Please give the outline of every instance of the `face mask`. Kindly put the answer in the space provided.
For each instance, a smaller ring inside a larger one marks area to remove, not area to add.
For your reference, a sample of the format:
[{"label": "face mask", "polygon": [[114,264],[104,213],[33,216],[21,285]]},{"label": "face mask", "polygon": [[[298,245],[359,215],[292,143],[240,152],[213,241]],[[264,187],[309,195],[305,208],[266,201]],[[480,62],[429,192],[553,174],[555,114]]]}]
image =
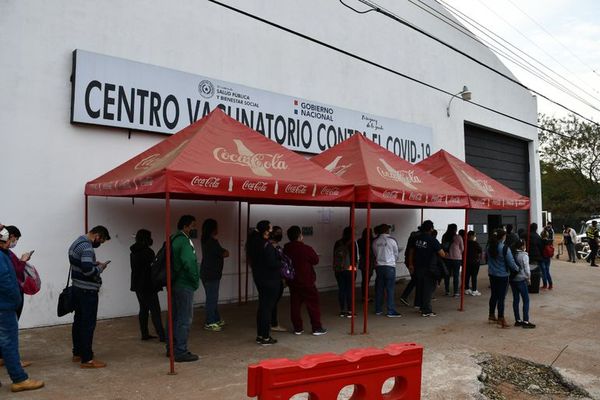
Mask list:
[{"label": "face mask", "polygon": [[93,248],[97,248],[100,247],[101,243],[100,241],[93,241],[92,244]]},{"label": "face mask", "polygon": [[9,245],[9,249],[10,247],[11,249],[16,247],[17,243],[18,242],[13,242]]},{"label": "face mask", "polygon": [[198,237],[198,230],[196,229],[192,229],[189,231],[189,235],[188,235],[190,239],[197,239]]}]

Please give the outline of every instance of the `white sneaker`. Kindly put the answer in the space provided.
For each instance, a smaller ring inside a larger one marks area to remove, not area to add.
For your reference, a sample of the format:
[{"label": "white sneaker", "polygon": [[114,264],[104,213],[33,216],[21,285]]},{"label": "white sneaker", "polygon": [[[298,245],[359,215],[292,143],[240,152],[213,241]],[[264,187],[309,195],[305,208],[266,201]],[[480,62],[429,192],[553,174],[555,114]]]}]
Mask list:
[{"label": "white sneaker", "polygon": [[466,289],[465,292],[466,295],[472,295],[473,293],[470,289]]},{"label": "white sneaker", "polygon": [[481,292],[480,292],[477,290],[473,291],[472,291],[471,295],[474,296],[481,296]]}]

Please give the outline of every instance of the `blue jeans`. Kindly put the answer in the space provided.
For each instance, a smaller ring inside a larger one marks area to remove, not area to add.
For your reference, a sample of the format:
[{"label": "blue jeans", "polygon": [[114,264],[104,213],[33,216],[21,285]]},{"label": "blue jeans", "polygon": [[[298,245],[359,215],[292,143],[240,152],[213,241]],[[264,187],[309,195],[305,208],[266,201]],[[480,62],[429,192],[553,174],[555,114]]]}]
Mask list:
[{"label": "blue jeans", "polygon": [[384,295],[384,290],[387,297],[387,312],[390,313],[395,311],[394,297],[394,293],[396,273],[395,267],[391,266],[376,266],[376,282],[375,309],[376,313],[382,312]]},{"label": "blue jeans", "polygon": [[541,269],[542,281],[544,286],[552,285],[552,279],[550,273],[550,266],[551,260],[550,258],[546,258],[544,257],[539,263]]},{"label": "blue jeans", "polygon": [[218,311],[218,304],[219,292],[220,280],[204,280],[202,281],[205,291],[206,298],[205,302],[206,314],[206,318],[205,322],[207,325],[216,323],[222,320]]},{"label": "blue jeans", "polygon": [[0,313],[0,348],[2,351],[4,362],[10,377],[13,383],[18,383],[28,379],[28,376],[21,366],[18,346],[18,327],[17,316],[15,310],[2,310]]},{"label": "blue jeans", "polygon": [[[187,343],[192,322],[193,316],[193,302],[194,290],[185,288],[172,287],[172,294],[173,332],[174,354],[175,357],[188,353]],[[167,342],[167,353],[169,349],[169,345]]]},{"label": "blue jeans", "polygon": [[345,271],[335,272],[335,276],[337,281],[338,287],[338,299],[340,308],[340,312],[351,312],[352,302],[352,273],[349,269]]},{"label": "blue jeans", "polygon": [[510,284],[512,290],[513,298],[513,309],[516,322],[517,321],[521,321],[520,316],[519,308],[520,296],[523,300],[523,321],[529,321],[529,301],[527,281],[523,280],[521,281],[511,281]]},{"label": "blue jeans", "polygon": [[454,278],[453,279],[453,286],[454,294],[460,294],[460,268],[462,264],[461,260],[444,259],[444,263],[445,263],[447,267],[449,272],[449,276],[444,276],[445,290],[446,293],[450,293],[450,277]]},{"label": "blue jeans", "polygon": [[489,302],[489,315],[494,315],[497,307],[498,313],[498,318],[504,318],[504,306],[506,294],[508,286],[509,277],[500,277],[489,275],[491,290],[491,296]]},{"label": "blue jeans", "polygon": [[80,356],[82,364],[93,359],[93,352],[92,348],[94,332],[96,327],[98,304],[98,292],[94,290],[89,290],[73,287],[74,319],[72,329],[73,356]]}]

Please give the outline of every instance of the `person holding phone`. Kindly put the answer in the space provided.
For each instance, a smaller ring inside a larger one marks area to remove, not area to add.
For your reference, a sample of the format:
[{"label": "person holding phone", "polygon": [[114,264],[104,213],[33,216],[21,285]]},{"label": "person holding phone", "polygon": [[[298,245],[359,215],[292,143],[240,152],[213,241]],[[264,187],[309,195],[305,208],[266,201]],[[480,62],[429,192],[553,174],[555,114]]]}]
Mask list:
[{"label": "person holding phone", "polygon": [[94,354],[92,349],[93,337],[96,325],[98,305],[98,292],[102,284],[101,275],[105,270],[110,261],[103,263],[96,261],[95,249],[110,239],[109,233],[106,227],[100,225],[93,228],[86,234],[79,237],[73,242],[68,251],[73,289],[74,319],[72,327],[73,353],[73,362],[81,362],[81,368],[104,368],[106,364],[94,358]]}]

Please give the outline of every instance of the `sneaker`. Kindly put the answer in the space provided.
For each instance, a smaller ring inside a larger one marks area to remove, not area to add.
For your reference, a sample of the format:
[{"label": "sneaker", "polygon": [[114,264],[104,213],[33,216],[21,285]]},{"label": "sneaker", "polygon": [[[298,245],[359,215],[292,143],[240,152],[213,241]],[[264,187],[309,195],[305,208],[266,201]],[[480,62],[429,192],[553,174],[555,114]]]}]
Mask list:
[{"label": "sneaker", "polygon": [[102,368],[106,367],[106,363],[96,360],[90,360],[90,361],[83,363],[79,364],[82,369],[93,369]]},{"label": "sneaker", "polygon": [[460,297],[460,293],[455,293],[454,296],[455,298],[459,298]]},{"label": "sneaker", "polygon": [[515,321],[514,326],[516,327],[523,326],[524,322],[522,321]]},{"label": "sneaker", "polygon": [[76,363],[80,363],[81,361],[81,357],[79,356],[72,356],[72,362]]},{"label": "sneaker", "polygon": [[219,323],[214,323],[210,324],[206,324],[204,325],[204,329],[209,331],[218,332],[222,331],[222,327],[217,324]]},{"label": "sneaker", "polygon": [[522,328],[527,329],[532,329],[536,327],[536,325],[528,321],[523,321],[522,326]]},{"label": "sneaker", "polygon": [[304,332],[304,330],[297,330],[299,331],[294,331],[294,334],[297,335],[302,335]]},{"label": "sneaker", "polygon": [[226,324],[225,320],[219,320],[216,324],[220,326],[220,327],[224,327]]},{"label": "sneaker", "polygon": [[356,316],[357,318],[357,314],[356,313],[352,314],[353,313],[349,312],[347,314],[346,312],[346,317],[348,318],[352,318],[353,314],[355,318]]},{"label": "sneaker", "polygon": [[377,316],[381,316],[384,314],[382,313],[384,312],[379,311],[375,312],[375,315]]},{"label": "sneaker", "polygon": [[401,303],[406,306],[409,306],[409,304],[407,300],[407,299],[401,297],[400,300]]},{"label": "sneaker", "polygon": [[271,327],[271,330],[277,332],[287,332],[287,328],[283,327],[279,325],[278,325],[274,327]]},{"label": "sneaker", "polygon": [[320,328],[315,330],[312,332],[312,335],[317,336],[323,335],[327,334],[328,330],[324,328]]},{"label": "sneaker", "polygon": [[482,295],[481,292],[480,292],[477,290],[473,291],[472,291],[471,295],[474,296],[480,296]]},{"label": "sneaker", "polygon": [[347,317],[349,313],[345,311],[343,311],[339,313],[339,317],[343,318]]},{"label": "sneaker", "polygon": [[465,291],[465,295],[472,295],[473,293],[474,292],[470,289],[466,289]]},{"label": "sneaker", "polygon": [[193,362],[199,360],[199,356],[190,352],[188,352],[181,355],[176,355],[174,359],[175,362]]},{"label": "sneaker", "polygon": [[437,315],[436,313],[432,312],[428,313],[422,313],[422,317],[436,317]]},{"label": "sneaker", "polygon": [[27,379],[21,382],[11,384],[11,391],[13,392],[17,392],[31,390],[35,390],[43,387],[45,382],[31,379]]},{"label": "sneaker", "polygon": [[256,338],[256,343],[259,344],[260,344],[263,339],[262,337],[258,336]]},{"label": "sneaker", "polygon": [[403,316],[395,310],[392,310],[386,314],[386,317],[392,318],[396,318],[401,317]]},{"label": "sneaker", "polygon": [[598,267],[598,265],[596,264],[591,264],[590,267]]},{"label": "sneaker", "polygon": [[547,285],[542,285],[544,286],[540,287],[540,289],[547,289]]},{"label": "sneaker", "polygon": [[259,343],[262,346],[269,346],[277,343],[277,340],[272,338],[273,337],[269,337],[267,338],[262,338]]}]

